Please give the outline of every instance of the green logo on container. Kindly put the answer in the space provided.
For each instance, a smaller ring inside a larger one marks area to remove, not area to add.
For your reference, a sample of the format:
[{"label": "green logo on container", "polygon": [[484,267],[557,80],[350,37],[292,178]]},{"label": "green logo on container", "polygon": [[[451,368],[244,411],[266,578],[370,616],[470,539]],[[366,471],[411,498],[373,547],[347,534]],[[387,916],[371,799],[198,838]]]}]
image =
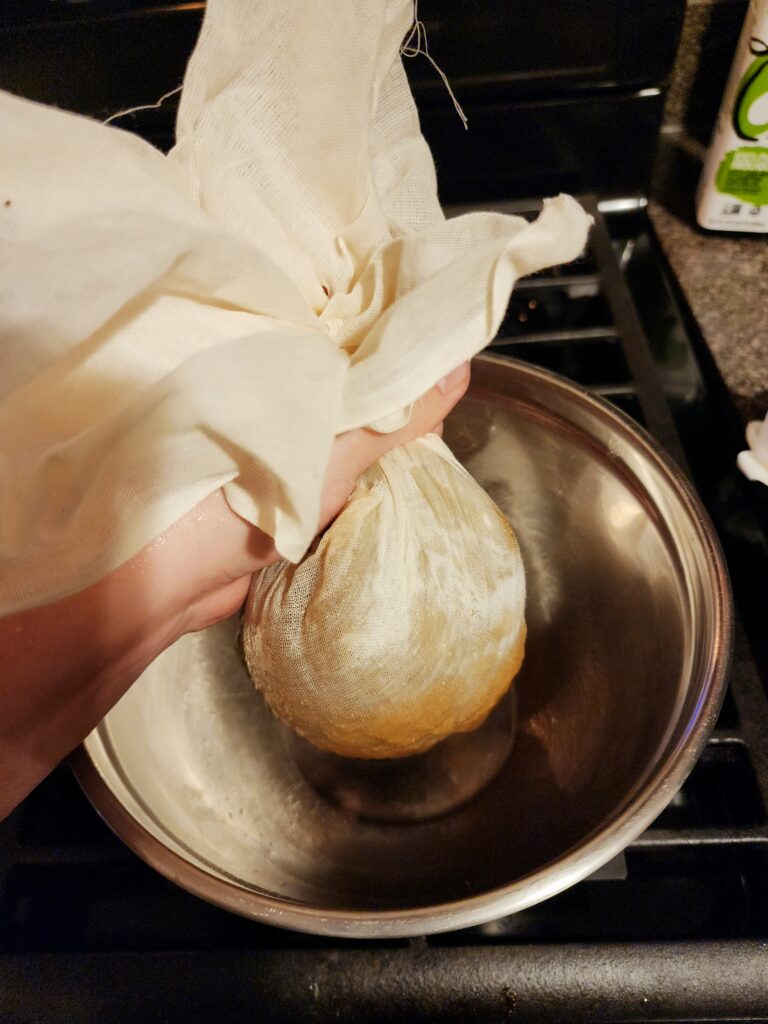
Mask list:
[{"label": "green logo on container", "polygon": [[757,57],[747,69],[739,85],[733,110],[732,121],[734,129],[740,138],[749,141],[757,141],[760,135],[768,130],[768,122],[759,125],[752,122],[749,115],[752,104],[768,92],[768,44],[757,38],[751,38],[750,43],[750,52]]},{"label": "green logo on container", "polygon": [[728,152],[718,168],[715,181],[717,189],[722,193],[734,196],[754,206],[768,205],[768,147],[744,147]]}]

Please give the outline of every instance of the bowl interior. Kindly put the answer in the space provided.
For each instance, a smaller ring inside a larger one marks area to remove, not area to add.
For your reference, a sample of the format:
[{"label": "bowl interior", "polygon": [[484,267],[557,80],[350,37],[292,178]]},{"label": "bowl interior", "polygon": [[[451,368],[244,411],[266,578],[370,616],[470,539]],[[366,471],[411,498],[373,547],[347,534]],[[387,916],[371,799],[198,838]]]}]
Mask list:
[{"label": "bowl interior", "polygon": [[499,370],[491,359],[475,374],[476,385],[446,425],[446,441],[513,522],[523,552],[529,588],[527,657],[517,683],[519,726],[513,753],[498,778],[468,805],[440,819],[416,825],[377,825],[355,819],[325,802],[306,785],[285,751],[278,725],[255,692],[235,648],[235,620],[185,638],[159,658],[91,736],[85,747],[101,778],[123,808],[159,842],[206,875],[230,881],[241,911],[263,915],[263,907],[248,905],[255,892],[330,913],[411,909],[456,901],[517,884],[597,835],[609,833],[631,802],[652,792],[659,811],[676,787],[663,794],[665,767],[689,735],[712,686],[712,630],[717,614],[711,595],[712,558],[681,498],[626,424],[566,386],[528,370]]}]

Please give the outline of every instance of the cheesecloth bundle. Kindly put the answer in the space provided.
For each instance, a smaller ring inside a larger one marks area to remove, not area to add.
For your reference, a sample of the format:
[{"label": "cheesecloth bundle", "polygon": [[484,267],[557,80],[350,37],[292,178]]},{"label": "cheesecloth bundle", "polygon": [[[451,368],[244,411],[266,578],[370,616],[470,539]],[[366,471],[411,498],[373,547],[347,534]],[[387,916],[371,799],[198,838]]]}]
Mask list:
[{"label": "cheesecloth bundle", "polygon": [[271,535],[285,558],[298,561],[313,541],[325,465],[334,434],[368,423],[387,431],[405,422],[413,399],[491,340],[517,277],[577,255],[585,240],[587,216],[565,195],[549,202],[537,222],[480,212],[446,221],[438,204],[433,162],[420,130],[398,49],[413,17],[410,0],[340,0],[331,7],[316,0],[287,4],[264,0],[209,0],[200,37],[188,66],[180,104],[176,146],[167,157],[127,132],[0,92],[0,613],[40,604],[83,588],[129,558],[211,492],[222,486],[233,509]]},{"label": "cheesecloth bundle", "polygon": [[435,434],[388,451],[359,481],[345,508],[301,563],[280,562],[254,577],[243,621],[242,644],[249,671],[275,713],[318,747],[349,757],[388,758],[420,754],[448,735],[476,728],[509,687],[522,661],[525,637],[525,575],[516,537],[502,513]]}]

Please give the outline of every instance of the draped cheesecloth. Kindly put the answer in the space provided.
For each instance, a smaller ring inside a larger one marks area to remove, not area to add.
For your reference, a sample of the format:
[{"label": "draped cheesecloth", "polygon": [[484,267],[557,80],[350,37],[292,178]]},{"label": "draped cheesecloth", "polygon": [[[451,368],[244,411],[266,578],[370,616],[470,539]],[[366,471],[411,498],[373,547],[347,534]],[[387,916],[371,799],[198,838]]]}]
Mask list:
[{"label": "draped cheesecloth", "polygon": [[324,471],[334,434],[366,423],[388,431],[405,422],[412,401],[493,338],[517,277],[577,256],[585,239],[589,219],[570,197],[551,199],[533,226],[516,217],[478,212],[446,221],[438,204],[435,173],[398,52],[413,15],[410,0],[302,0],[209,0],[201,35],[186,72],[174,150],[166,157],[129,132],[0,93],[0,613],[47,602],[82,588],[123,562],[219,486],[236,511],[271,535],[285,558],[299,560],[314,538]]}]

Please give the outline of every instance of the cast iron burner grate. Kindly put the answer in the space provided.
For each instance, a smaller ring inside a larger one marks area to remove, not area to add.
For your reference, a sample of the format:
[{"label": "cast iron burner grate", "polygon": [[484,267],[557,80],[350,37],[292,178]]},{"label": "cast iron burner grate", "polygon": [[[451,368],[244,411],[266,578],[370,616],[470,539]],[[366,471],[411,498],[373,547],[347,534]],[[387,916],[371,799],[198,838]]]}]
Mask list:
[{"label": "cast iron burner grate", "polygon": [[[768,702],[755,662],[768,669],[768,651],[761,649],[759,580],[768,580],[767,532],[754,511],[754,493],[732,466],[736,442],[729,434],[732,412],[688,318],[653,238],[641,201],[599,205],[587,200],[596,220],[588,251],[572,265],[524,280],[515,291],[494,350],[562,373],[615,404],[647,428],[693,476],[722,536],[741,616],[728,692],[715,732],[687,783],[655,824],[626,851],[626,877],[595,877],[517,915],[464,931],[409,941],[361,942],[297,935],[244,920],[187,895],[147,867],[113,836],[91,808],[65,766],[54,772],[0,828],[0,1018],[17,1022],[231,1021],[396,1021],[645,1021],[768,1020],[768,757]],[[525,211],[525,203],[495,207]]]}]

